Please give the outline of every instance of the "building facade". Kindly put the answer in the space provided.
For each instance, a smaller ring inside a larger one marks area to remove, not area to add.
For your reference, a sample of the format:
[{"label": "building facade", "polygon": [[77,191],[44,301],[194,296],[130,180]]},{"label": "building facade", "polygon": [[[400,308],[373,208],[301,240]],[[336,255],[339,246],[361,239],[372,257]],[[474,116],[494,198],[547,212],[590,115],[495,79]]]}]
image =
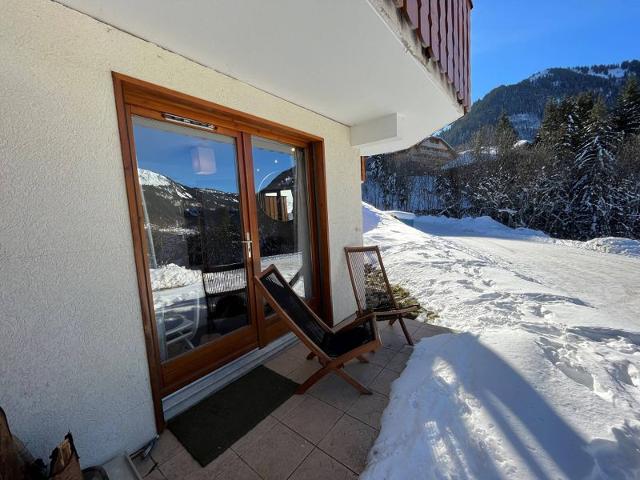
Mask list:
[{"label": "building facade", "polygon": [[[331,6],[322,1],[179,2],[76,0],[7,0],[0,18],[0,94],[4,111],[0,119],[0,196],[3,204],[0,249],[4,333],[0,337],[0,400],[14,431],[34,454],[44,458],[66,432],[72,430],[84,464],[100,463],[118,453],[135,450],[152,439],[170,417],[250,368],[290,341],[286,330],[253,289],[253,276],[270,263],[278,265],[297,290],[330,325],[354,311],[342,247],[361,243],[360,156],[403,149],[463,114],[468,105],[468,23],[470,3],[450,1],[431,11],[415,2],[357,1]],[[433,39],[446,47],[434,58]]]}]

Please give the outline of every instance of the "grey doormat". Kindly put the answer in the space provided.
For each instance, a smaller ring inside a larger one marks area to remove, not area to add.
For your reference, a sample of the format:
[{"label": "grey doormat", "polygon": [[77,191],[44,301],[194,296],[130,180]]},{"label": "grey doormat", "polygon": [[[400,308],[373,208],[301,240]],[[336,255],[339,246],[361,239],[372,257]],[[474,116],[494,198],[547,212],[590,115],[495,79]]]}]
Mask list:
[{"label": "grey doormat", "polygon": [[260,366],[172,419],[168,423],[168,427],[196,461],[203,467],[212,461],[248,432],[291,396],[299,385],[294,382],[263,366]]}]

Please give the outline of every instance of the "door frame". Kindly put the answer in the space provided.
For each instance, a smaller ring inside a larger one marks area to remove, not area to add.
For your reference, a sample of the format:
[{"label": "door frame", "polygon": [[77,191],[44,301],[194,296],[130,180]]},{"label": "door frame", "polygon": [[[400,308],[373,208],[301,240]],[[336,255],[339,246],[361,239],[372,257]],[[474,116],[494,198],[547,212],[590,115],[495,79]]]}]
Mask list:
[{"label": "door frame", "polygon": [[[249,217],[257,215],[253,184],[252,165],[251,134],[286,143],[305,149],[305,156],[308,160],[309,212],[312,217],[310,230],[313,272],[317,298],[311,305],[329,326],[333,325],[330,279],[327,198],[323,138],[301,131],[143,81],[112,71],[118,125],[128,203],[141,312],[157,431],[161,432],[165,425],[162,403],[162,398],[255,348],[264,346],[287,331],[282,322],[265,320],[262,311],[262,300],[257,294],[248,296],[256,301],[248,307],[255,312],[258,331],[258,344],[230,350],[229,354],[217,362],[192,372],[187,376],[181,371],[172,376],[163,375],[156,329],[154,322],[152,290],[147,262],[143,212],[136,166],[133,132],[131,119],[133,114],[153,111],[168,112],[215,125],[217,133],[235,136],[239,174],[244,185],[240,190],[246,205],[243,214],[244,231],[250,229],[252,241],[258,238],[256,221],[245,222]],[[259,256],[252,255],[250,261],[255,274],[261,271]],[[254,283],[248,279],[247,288],[254,289]],[[233,348],[233,332],[227,342]]]}]

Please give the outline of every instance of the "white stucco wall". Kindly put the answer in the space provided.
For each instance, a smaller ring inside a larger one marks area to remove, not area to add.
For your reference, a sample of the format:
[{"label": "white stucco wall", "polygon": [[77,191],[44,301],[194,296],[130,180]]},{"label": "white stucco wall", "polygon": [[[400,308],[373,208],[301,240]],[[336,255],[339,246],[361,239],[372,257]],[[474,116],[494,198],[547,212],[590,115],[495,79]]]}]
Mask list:
[{"label": "white stucco wall", "polygon": [[14,432],[25,441],[34,454],[45,457],[69,429],[74,434],[83,465],[101,462],[124,449],[133,450],[155,435],[153,413],[135,272],[111,75],[113,70],[306,131],[325,138],[330,222],[331,271],[335,317],[340,318],[354,309],[341,247],[362,242],[358,153],[350,145],[348,128],[101,23],[58,4],[44,0],[4,0],[0,22],[0,226],[0,404],[6,411]]}]

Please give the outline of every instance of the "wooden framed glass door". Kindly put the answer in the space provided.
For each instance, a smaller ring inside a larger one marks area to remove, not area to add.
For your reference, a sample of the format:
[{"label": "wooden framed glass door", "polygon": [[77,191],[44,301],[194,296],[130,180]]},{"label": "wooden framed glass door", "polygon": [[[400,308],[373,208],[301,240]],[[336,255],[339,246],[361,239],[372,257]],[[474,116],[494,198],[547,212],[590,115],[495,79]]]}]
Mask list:
[{"label": "wooden framed glass door", "polygon": [[[272,265],[276,266],[298,295],[314,308],[318,305],[319,292],[317,276],[316,233],[313,222],[311,193],[313,189],[309,167],[310,160],[307,145],[297,145],[256,135],[250,135],[250,154],[246,155],[250,160],[247,164],[247,170],[250,175],[248,186],[252,191],[255,203],[254,262],[261,271]],[[285,328],[268,304],[259,301],[255,309],[259,319],[261,344],[265,344],[281,334]]]},{"label": "wooden framed glass door", "polygon": [[266,345],[287,330],[256,293],[253,276],[271,263],[279,265],[298,293],[332,326],[323,139],[275,123],[116,73],[114,86],[141,309],[156,420],[159,432],[164,426],[162,398],[252,350]]},{"label": "wooden framed glass door", "polygon": [[246,185],[246,172],[241,143],[241,133],[227,129],[211,129],[203,125],[193,124],[177,115],[140,108],[131,108],[131,125],[143,229],[146,262],[149,276],[155,337],[165,391],[170,391],[189,382],[214,366],[218,366],[258,346],[258,329],[253,284],[247,280],[253,278],[251,223]]}]

